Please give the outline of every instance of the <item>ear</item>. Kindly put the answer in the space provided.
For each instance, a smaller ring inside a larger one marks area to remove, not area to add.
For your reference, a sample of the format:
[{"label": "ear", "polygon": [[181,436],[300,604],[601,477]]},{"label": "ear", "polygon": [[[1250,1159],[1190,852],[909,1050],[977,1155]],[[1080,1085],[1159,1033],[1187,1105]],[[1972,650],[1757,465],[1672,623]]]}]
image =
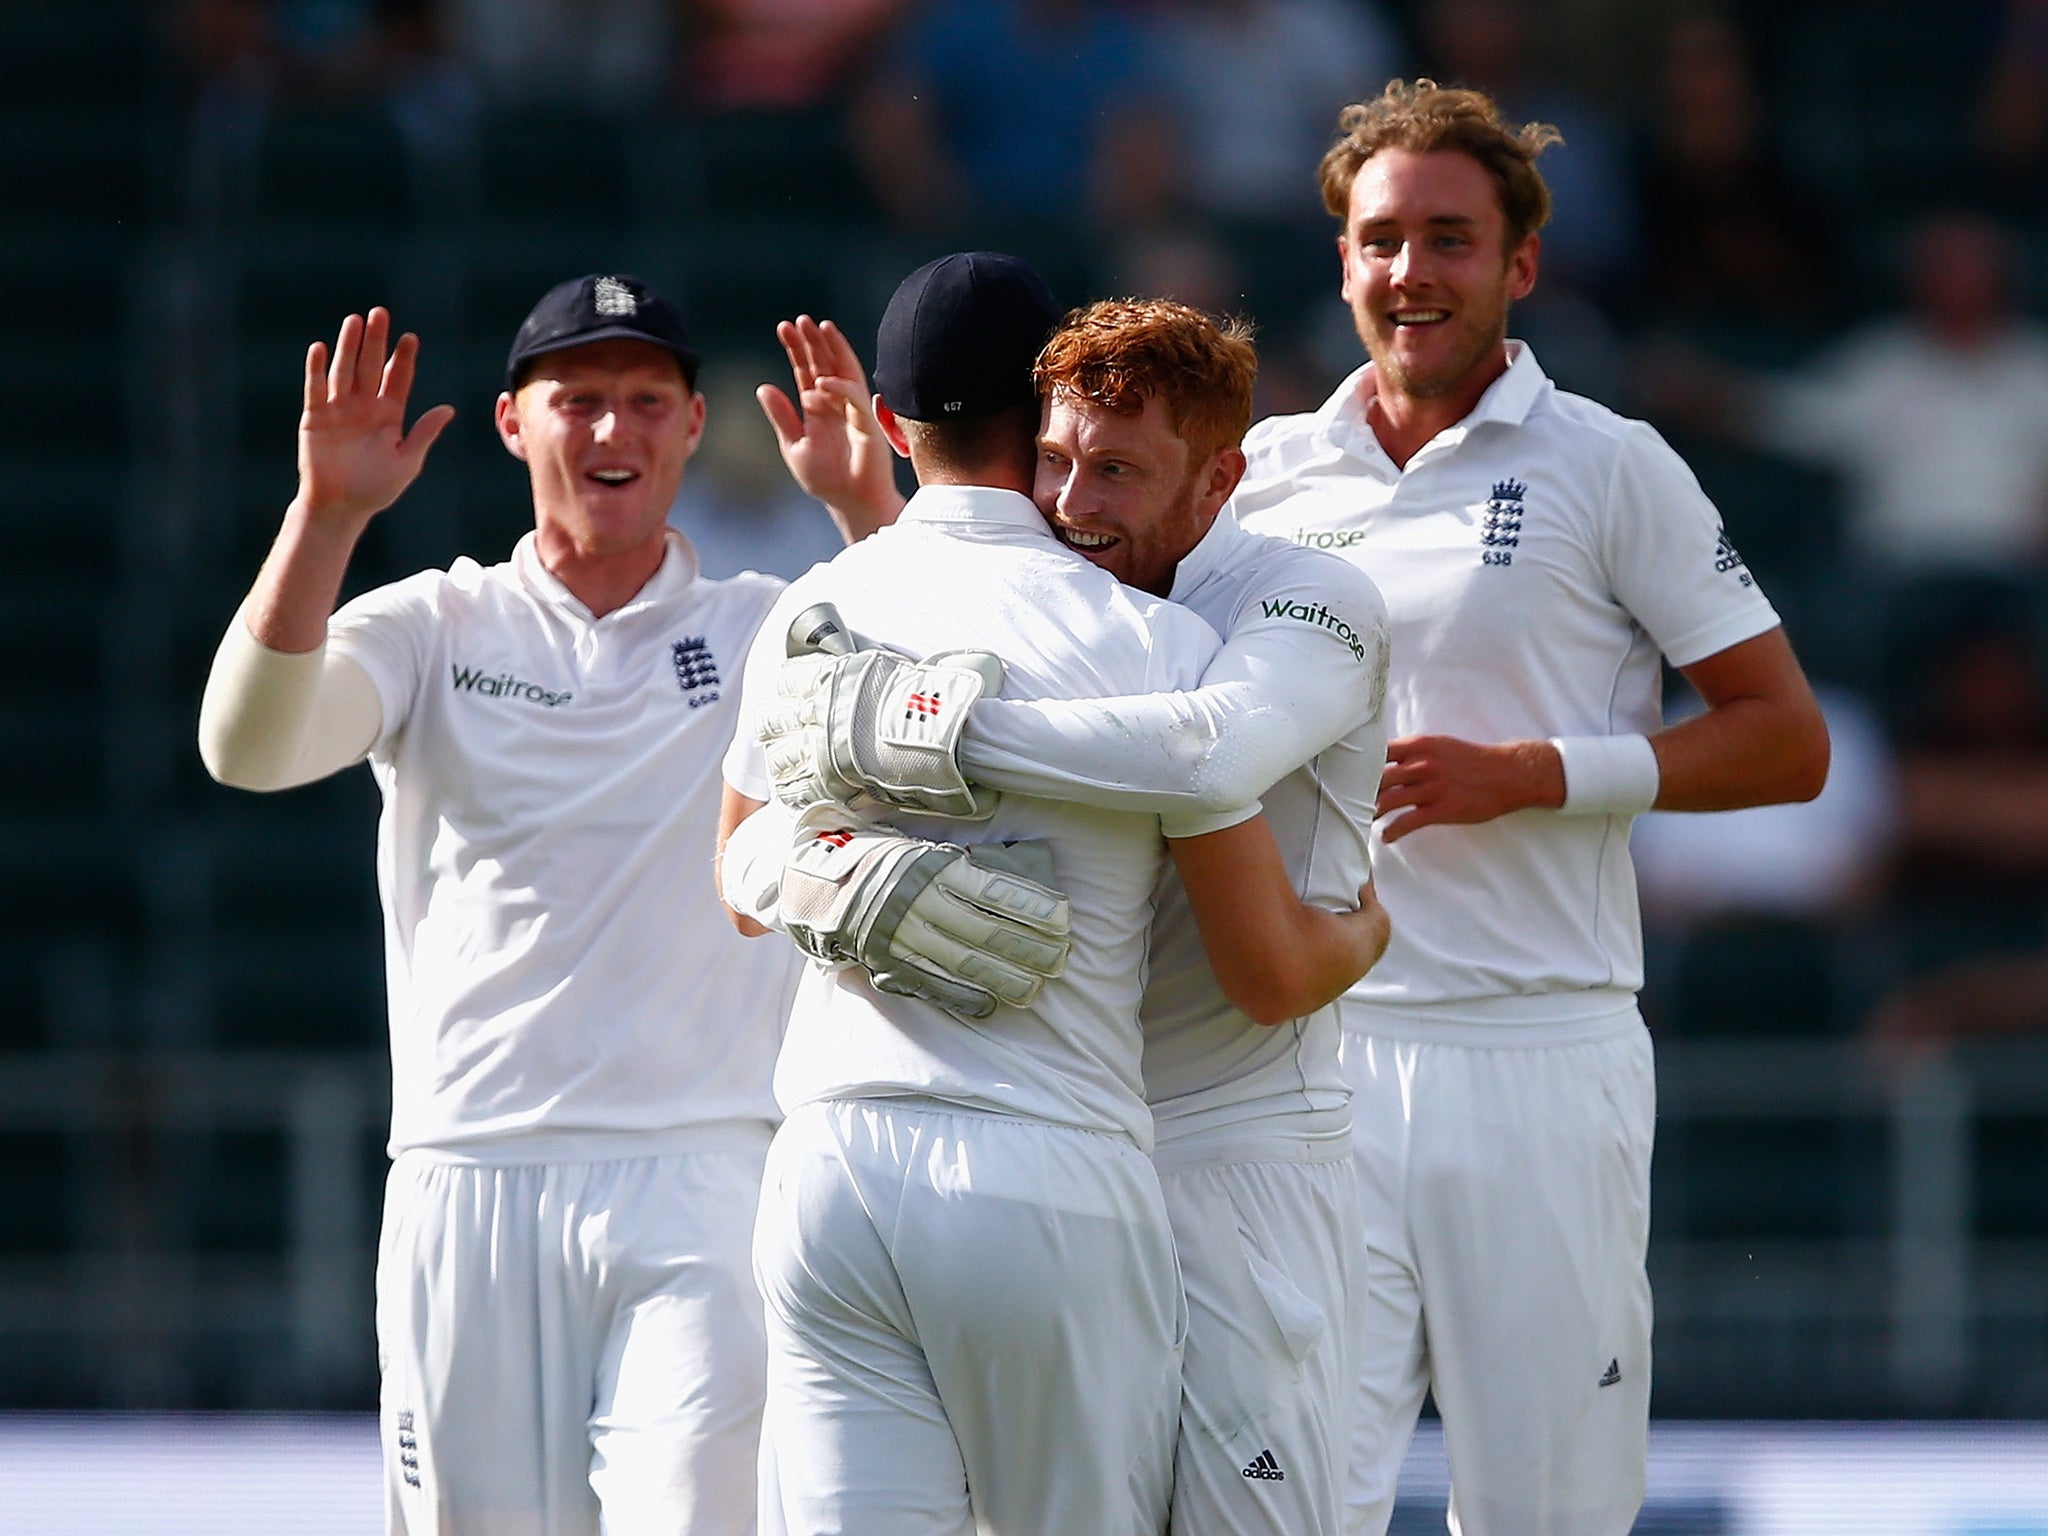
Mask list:
[{"label": "ear", "polygon": [[872,399],[873,412],[884,435],[897,455],[907,460],[910,456],[910,447],[900,421],[889,408],[880,394],[875,394]]},{"label": "ear", "polygon": [[1540,235],[1531,231],[1508,256],[1507,289],[1509,299],[1517,302],[1527,297],[1533,290],[1537,277],[1540,249]]},{"label": "ear", "polygon": [[499,394],[494,413],[494,423],[500,437],[508,452],[524,463],[527,458],[521,428],[516,396],[510,391]]},{"label": "ear", "polygon": [[1337,237],[1336,243],[1340,261],[1340,294],[1347,306],[1353,302],[1352,287],[1352,271],[1350,263],[1351,250],[1348,237],[1341,232]]},{"label": "ear", "polygon": [[1240,446],[1231,445],[1217,450],[1210,458],[1203,471],[1198,505],[1206,520],[1212,520],[1234,492],[1247,469],[1247,458]]},{"label": "ear", "polygon": [[684,455],[685,460],[693,456],[700,446],[705,426],[707,409],[705,397],[701,392],[692,391],[686,407],[687,427],[687,438]]}]

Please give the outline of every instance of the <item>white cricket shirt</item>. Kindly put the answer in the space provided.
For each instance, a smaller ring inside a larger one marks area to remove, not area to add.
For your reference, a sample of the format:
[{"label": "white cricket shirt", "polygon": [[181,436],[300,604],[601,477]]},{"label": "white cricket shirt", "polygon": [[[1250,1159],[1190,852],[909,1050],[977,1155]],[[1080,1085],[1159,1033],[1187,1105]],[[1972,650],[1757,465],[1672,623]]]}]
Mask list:
[{"label": "white cricket shirt", "polygon": [[[959,1108],[1117,1134],[1149,1149],[1152,1130],[1141,1081],[1138,1012],[1162,842],[1157,817],[1008,794],[987,822],[903,815],[894,823],[917,835],[965,843],[1043,838],[1051,845],[1055,883],[1072,904],[1073,943],[1067,966],[1028,1010],[1000,1007],[988,1021],[966,1022],[929,1003],[877,993],[860,970],[811,968],[799,991],[775,1078],[783,1108],[830,1099],[913,1096]],[[790,620],[813,603],[832,601],[857,637],[917,657],[963,646],[991,650],[1005,660],[1004,698],[1100,696],[1193,687],[1218,646],[1214,630],[1191,612],[1129,590],[1058,543],[1028,497],[981,487],[928,487],[914,494],[899,520],[792,583],[766,619],[746,663],[742,728],[726,761],[726,778],[741,793],[765,802],[772,792],[751,723],[774,698]]]},{"label": "white cricket shirt", "polygon": [[787,946],[750,944],[729,927],[711,877],[723,753],[738,718],[738,667],[781,583],[751,574],[724,581],[700,580],[689,544],[673,533],[662,566],[632,602],[597,619],[540,562],[530,533],[507,562],[485,568],[467,558],[362,595],[330,620],[328,645],[359,663],[377,686],[385,724],[369,758],[384,798],[377,863],[385,920],[394,1086],[392,1153],[422,1146],[500,1162],[586,1156],[592,1132],[618,1157],[617,1133],[642,1133],[652,1147],[682,1131],[698,1142],[726,1127],[757,1139],[777,1117],[769,1079],[796,968]]},{"label": "white cricket shirt", "polygon": [[[1267,820],[1302,899],[1331,909],[1353,907],[1369,872],[1369,837],[1387,737],[1381,710],[1387,668],[1387,616],[1380,592],[1359,569],[1328,554],[1245,532],[1227,510],[1177,568],[1171,597],[1209,621],[1226,639],[1194,692],[1084,701],[984,701],[974,707],[961,755],[973,778],[1003,789],[1160,811],[1170,836],[1209,830],[1188,813],[1262,799]],[[1155,1159],[1165,1168],[1208,1162],[1349,1157],[1349,1090],[1338,1067],[1336,1007],[1274,1027],[1260,1026],[1229,1002],[1213,977],[1184,887],[1169,864],[1160,881],[1150,972],[1140,1014],[1145,1034],[1144,1079],[1155,1120]]]},{"label": "white cricket shirt", "polygon": [[[1774,628],[1778,622],[1688,468],[1650,427],[1554,387],[1523,344],[1509,342],[1511,364],[1464,420],[1434,437],[1400,470],[1385,454],[1365,417],[1371,365],[1351,376],[1318,412],[1263,421],[1246,439],[1250,467],[1233,502],[1247,527],[1343,555],[1370,574],[1387,600],[1392,628],[1386,721],[1391,735],[1444,734],[1479,741],[1655,732],[1661,725],[1659,651],[1682,667]],[[1349,996],[1372,1008],[1372,1031],[1443,1039],[1446,1026],[1512,1024],[1572,1038],[1630,1008],[1642,977],[1640,926],[1627,839],[1630,818],[1527,810],[1475,826],[1433,826],[1373,852],[1375,878],[1394,925],[1389,952]]]}]

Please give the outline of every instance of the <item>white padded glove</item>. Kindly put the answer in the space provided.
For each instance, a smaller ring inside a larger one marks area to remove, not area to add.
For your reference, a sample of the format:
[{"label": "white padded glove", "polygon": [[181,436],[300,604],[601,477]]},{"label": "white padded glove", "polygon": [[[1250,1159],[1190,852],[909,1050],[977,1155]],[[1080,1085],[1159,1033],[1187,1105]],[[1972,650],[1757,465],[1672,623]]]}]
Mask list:
[{"label": "white padded glove", "polygon": [[803,817],[780,883],[780,924],[805,952],[830,964],[858,964],[882,992],[927,999],[969,1019],[987,1018],[999,1004],[1024,1007],[1036,998],[1045,981],[1063,971],[1069,949],[1070,911],[1066,896],[1044,883],[1052,878],[1051,850],[1043,843],[987,844],[970,849],[905,836],[886,827],[850,826],[825,807]]},{"label": "white padded glove", "polygon": [[757,728],[777,798],[799,809],[824,800],[860,810],[886,806],[969,820],[986,819],[998,804],[998,792],[969,784],[958,764],[958,742],[973,702],[1001,687],[1003,663],[989,651],[943,652],[920,663],[878,648],[842,654],[797,655],[781,664],[777,705],[764,712]]}]

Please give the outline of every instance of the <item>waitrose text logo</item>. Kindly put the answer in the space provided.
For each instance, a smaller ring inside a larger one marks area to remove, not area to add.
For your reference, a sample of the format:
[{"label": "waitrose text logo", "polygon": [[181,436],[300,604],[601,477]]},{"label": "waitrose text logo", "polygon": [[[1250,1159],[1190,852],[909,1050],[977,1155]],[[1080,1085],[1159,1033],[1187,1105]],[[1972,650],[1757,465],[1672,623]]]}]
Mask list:
[{"label": "waitrose text logo", "polygon": [[501,698],[516,699],[552,708],[568,703],[573,699],[573,693],[551,691],[538,684],[523,680],[511,673],[490,674],[451,662],[451,670],[456,690]]},{"label": "waitrose text logo", "polygon": [[1363,662],[1367,656],[1364,641],[1350,624],[1330,611],[1326,606],[1287,601],[1283,599],[1265,599],[1260,603],[1265,618],[1296,621],[1328,629],[1347,646],[1357,660]]}]

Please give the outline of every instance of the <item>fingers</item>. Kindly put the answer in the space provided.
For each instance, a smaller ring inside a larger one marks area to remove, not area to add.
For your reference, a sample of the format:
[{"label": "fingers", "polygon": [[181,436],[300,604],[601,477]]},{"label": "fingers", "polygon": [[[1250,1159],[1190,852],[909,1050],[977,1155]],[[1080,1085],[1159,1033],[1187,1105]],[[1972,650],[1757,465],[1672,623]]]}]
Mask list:
[{"label": "fingers", "polygon": [[1390,785],[1383,784],[1375,802],[1375,816],[1383,816],[1395,810],[1420,804],[1425,797],[1422,787],[1416,784]]},{"label": "fingers", "polygon": [[[316,399],[311,374],[312,352],[309,348],[306,405],[337,401],[352,395],[375,395],[392,379],[386,367],[391,319],[389,310],[377,305],[365,315],[350,314],[343,320],[330,357],[319,343],[314,344],[322,353],[325,370],[324,389]],[[405,390],[409,390],[418,339],[408,336],[401,339],[398,351],[408,355],[401,373]]]},{"label": "fingers", "polygon": [[777,324],[776,334],[789,360],[794,381],[799,391],[815,388],[825,379],[847,379],[864,397],[866,390],[865,373],[856,350],[840,328],[830,320],[821,322],[806,313]]},{"label": "fingers", "polygon": [[888,942],[891,956],[937,972],[951,980],[982,987],[1015,1006],[1029,1001],[1040,989],[1047,974],[999,954],[985,944],[981,935],[969,935],[965,941],[928,921],[914,904]]},{"label": "fingers", "polygon": [[1438,818],[1420,808],[1407,810],[1394,819],[1382,821],[1380,827],[1382,841],[1388,845],[1423,827],[1434,824]]},{"label": "fingers", "polygon": [[794,320],[780,322],[776,328],[777,337],[783,346],[791,368],[794,382],[799,392],[812,387],[818,375],[816,338],[817,324],[809,315],[799,315]]},{"label": "fingers", "polygon": [[863,419],[870,431],[879,432],[879,427],[872,415],[871,396],[864,380],[833,374],[819,376],[808,393],[817,397],[820,408],[826,404],[845,409]]},{"label": "fingers", "polygon": [[803,420],[797,408],[783,391],[773,385],[763,384],[756,389],[755,397],[769,422],[785,455],[801,441],[803,433]]},{"label": "fingers", "polygon": [[1401,763],[1391,763],[1383,770],[1380,782],[1380,790],[1383,794],[1390,789],[1420,785],[1429,780],[1435,774],[1434,765],[1418,760]]},{"label": "fingers", "polygon": [[342,322],[333,351],[325,383],[325,398],[329,401],[337,400],[352,388],[363,339],[365,324],[362,316],[351,314]]},{"label": "fingers", "polygon": [[823,351],[818,323],[809,315],[799,315],[794,323],[800,346],[803,368],[800,382],[805,389],[812,388],[823,371],[822,360]]},{"label": "fingers", "polygon": [[316,341],[308,347],[305,359],[302,406],[305,411],[312,411],[326,400],[326,377],[328,365],[328,349],[325,343]]},{"label": "fingers", "polygon": [[381,399],[397,402],[402,411],[414,381],[419,344],[417,334],[408,332],[401,336],[388,361],[383,365],[381,376],[377,382],[377,391]]},{"label": "fingers", "polygon": [[822,374],[851,381],[864,405],[868,394],[864,370],[854,346],[834,321],[826,320],[818,326],[817,350]]},{"label": "fingers", "polygon": [[368,396],[375,393],[384,374],[390,327],[390,315],[388,309],[379,306],[370,308],[366,319],[361,349],[358,355],[352,385],[354,392]]}]

